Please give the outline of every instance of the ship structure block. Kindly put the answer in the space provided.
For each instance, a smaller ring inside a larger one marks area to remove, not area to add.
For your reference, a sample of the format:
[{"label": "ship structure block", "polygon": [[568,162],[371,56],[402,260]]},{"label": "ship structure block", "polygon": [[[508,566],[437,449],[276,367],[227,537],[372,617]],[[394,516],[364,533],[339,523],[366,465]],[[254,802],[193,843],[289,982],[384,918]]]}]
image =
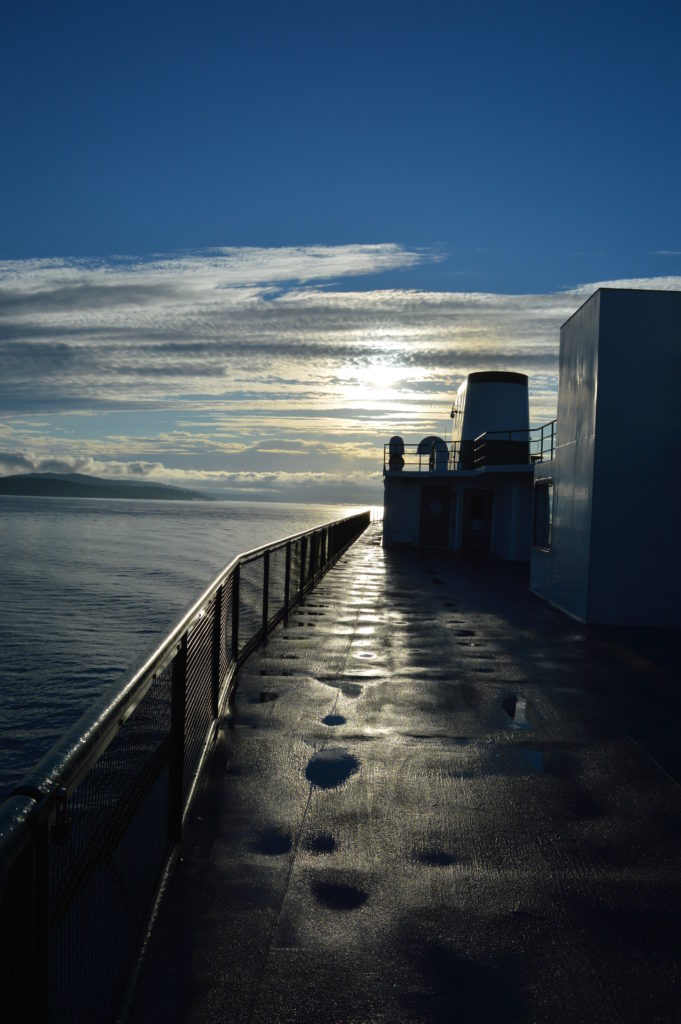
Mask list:
[{"label": "ship structure block", "polygon": [[531,591],[580,621],[603,625],[681,627],[678,573],[681,562],[681,531],[678,526],[681,492],[681,291],[600,288],[561,327],[557,419],[540,427],[529,427],[527,376],[503,370],[471,373],[458,390],[451,414],[453,422],[451,445],[432,435],[413,446],[394,436],[384,453],[384,544],[437,548],[529,562]]},{"label": "ship structure block", "polygon": [[506,560],[528,561],[530,557],[533,471],[535,440],[529,426],[527,375],[505,371],[484,371],[470,374],[458,390],[452,410],[453,429],[451,446],[435,435],[427,437],[416,445],[405,445],[401,438],[393,437],[386,449],[384,464],[384,545],[410,545],[491,554]]},{"label": "ship structure block", "polygon": [[531,589],[581,621],[610,625],[681,626],[678,573],[681,562],[681,532],[678,527],[681,496],[681,292],[603,288],[594,293],[561,328],[557,443],[554,460],[536,467]]}]

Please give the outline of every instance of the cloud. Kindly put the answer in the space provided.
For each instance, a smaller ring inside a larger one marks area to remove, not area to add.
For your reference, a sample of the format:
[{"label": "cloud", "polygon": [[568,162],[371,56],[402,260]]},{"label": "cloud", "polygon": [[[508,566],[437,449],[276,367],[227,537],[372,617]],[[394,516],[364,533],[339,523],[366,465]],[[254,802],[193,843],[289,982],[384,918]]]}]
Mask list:
[{"label": "cloud", "polygon": [[393,243],[328,246],[280,247],[276,248],[226,247],[145,258],[123,257],[95,260],[77,259],[5,260],[0,263],[0,287],[9,287],[22,295],[32,295],[56,308],[69,304],[80,290],[83,296],[81,307],[97,307],[109,296],[106,305],[139,305],[164,289],[179,303],[214,290],[236,289],[242,297],[251,288],[273,288],[284,283],[317,281],[371,274],[410,267],[423,262],[441,260],[441,255],[429,250],[410,250]]},{"label": "cloud", "polygon": [[[426,433],[445,433],[453,393],[465,374],[477,369],[507,368],[529,373],[532,421],[543,422],[555,416],[559,327],[598,286],[680,289],[681,277],[595,282],[549,294],[522,295],[366,287],[366,276],[434,261],[440,256],[428,250],[412,250],[394,244],[294,247],[275,249],[220,249],[144,259],[0,261],[0,408],[6,416],[0,432],[9,457],[14,451],[17,472],[52,463],[97,475],[145,475],[170,482],[169,474],[208,470],[210,485],[283,494],[291,486],[312,487],[306,473],[334,490],[338,478],[350,482],[355,469],[369,482],[385,438],[396,432],[417,440]],[[25,421],[40,414],[45,428]],[[362,290],[352,285],[362,275]]]},{"label": "cloud", "polygon": [[35,473],[78,473],[113,478],[129,477],[140,478],[157,475],[166,471],[161,462],[123,461],[100,461],[90,457],[60,456],[45,457],[33,452],[24,452],[0,451],[0,474],[13,474],[22,472]]}]

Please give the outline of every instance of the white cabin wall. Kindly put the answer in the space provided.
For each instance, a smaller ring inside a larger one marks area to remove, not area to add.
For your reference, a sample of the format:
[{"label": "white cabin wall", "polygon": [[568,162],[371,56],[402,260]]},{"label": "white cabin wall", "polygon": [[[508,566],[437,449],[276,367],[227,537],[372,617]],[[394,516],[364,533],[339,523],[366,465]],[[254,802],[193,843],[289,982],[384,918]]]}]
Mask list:
[{"label": "white cabin wall", "polygon": [[509,559],[512,546],[512,526],[513,500],[512,485],[493,487],[494,496],[493,503],[493,517],[492,554],[502,558]]},{"label": "white cabin wall", "polygon": [[681,565],[681,470],[681,297],[680,293],[606,289],[601,292],[600,310],[598,399],[589,576],[588,621],[605,624],[681,626],[678,572]]},{"label": "white cabin wall", "polygon": [[[530,519],[532,526],[530,537],[530,589],[535,593],[548,600],[552,600],[551,592],[552,588],[552,570],[551,551],[533,545],[534,521],[534,494],[532,500],[532,509]],[[557,464],[554,459],[540,464],[535,467],[535,481],[553,481],[554,501],[557,482]]]},{"label": "white cabin wall", "polygon": [[598,353],[598,335],[600,295],[597,291],[561,328],[557,422],[557,440],[553,478],[553,531],[551,547],[548,552],[532,552],[531,589],[577,618],[586,621],[589,590],[589,557],[591,541],[591,508],[594,461],[599,362]]},{"label": "white cabin wall", "polygon": [[419,538],[421,492],[421,481],[407,477],[385,476],[384,481],[384,509],[383,538],[385,544],[404,544],[417,545]]},{"label": "white cabin wall", "polygon": [[490,489],[493,494],[493,514],[491,554],[506,560],[529,560],[532,516],[532,476],[528,474],[519,479],[511,474],[494,476],[489,474],[478,481],[469,481],[468,488],[459,491],[458,503],[463,506],[463,490],[468,489],[476,490],[482,487]]},{"label": "white cabin wall", "polygon": [[533,478],[518,480],[513,482],[512,507],[512,530],[511,545],[507,558],[518,561],[529,561],[531,552],[532,523],[533,509]]}]

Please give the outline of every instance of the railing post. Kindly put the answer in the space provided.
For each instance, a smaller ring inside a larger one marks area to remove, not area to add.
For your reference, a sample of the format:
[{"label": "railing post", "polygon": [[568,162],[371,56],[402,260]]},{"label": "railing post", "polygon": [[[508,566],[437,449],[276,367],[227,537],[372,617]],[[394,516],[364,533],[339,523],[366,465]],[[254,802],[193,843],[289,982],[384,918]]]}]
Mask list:
[{"label": "railing post", "polygon": [[239,627],[240,575],[240,564],[236,565],[232,578],[232,605],[231,628],[231,650],[234,661],[238,661],[239,647]]},{"label": "railing post", "polygon": [[213,609],[212,665],[211,682],[211,713],[213,719],[217,719],[219,712],[219,701],[221,681],[220,662],[220,656],[222,635],[222,618],[223,588],[221,584],[216,591]]},{"label": "railing post", "polygon": [[285,576],[284,601],[285,614],[284,615],[284,622],[288,623],[288,614],[290,602],[290,588],[291,566],[291,544],[289,540],[286,545]]},{"label": "railing post", "polygon": [[268,622],[268,609],[269,587],[269,577],[270,553],[269,549],[264,552],[263,583],[262,620],[262,625],[263,633],[266,637]]},{"label": "railing post", "polygon": [[171,722],[170,787],[168,817],[168,839],[171,844],[179,842],[182,832],[185,722],[187,669],[187,633],[185,632],[172,665],[171,698]]}]

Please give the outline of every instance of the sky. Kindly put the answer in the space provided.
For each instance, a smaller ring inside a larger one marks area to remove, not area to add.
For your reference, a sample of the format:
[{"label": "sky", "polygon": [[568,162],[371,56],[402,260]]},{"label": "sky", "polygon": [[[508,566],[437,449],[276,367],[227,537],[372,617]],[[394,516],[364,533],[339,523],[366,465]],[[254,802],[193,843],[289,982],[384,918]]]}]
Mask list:
[{"label": "sky", "polygon": [[466,373],[482,368],[514,369],[529,373],[532,423],[555,417],[559,326],[600,285],[681,289],[680,5],[599,4],[382,2],[192,3],[117,0],[116,4],[9,2],[5,7],[0,45],[3,157],[0,163],[0,473],[52,470],[143,478],[193,487],[228,498],[380,503],[383,443],[396,432],[411,442],[433,433],[447,438],[451,401]]}]

